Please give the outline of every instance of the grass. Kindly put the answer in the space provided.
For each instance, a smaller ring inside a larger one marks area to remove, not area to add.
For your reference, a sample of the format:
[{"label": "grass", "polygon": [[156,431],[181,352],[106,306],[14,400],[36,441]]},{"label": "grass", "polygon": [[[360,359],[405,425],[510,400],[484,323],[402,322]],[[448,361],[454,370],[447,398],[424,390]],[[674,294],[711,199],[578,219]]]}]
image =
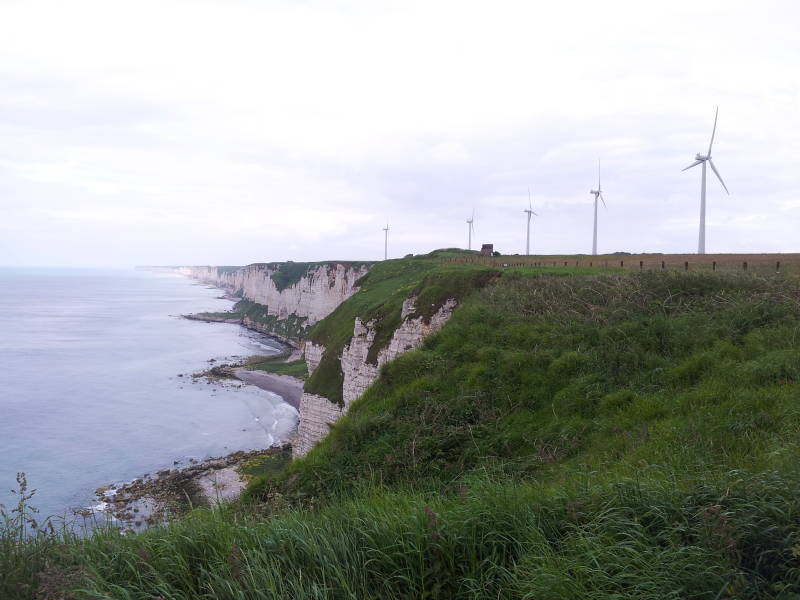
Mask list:
[{"label": "grass", "polygon": [[291,314],[282,319],[275,315],[269,314],[268,307],[245,299],[236,302],[231,311],[225,312],[209,312],[192,315],[193,318],[226,321],[237,321],[247,327],[296,342],[302,341],[308,332],[307,317],[301,317]]},{"label": "grass", "polygon": [[259,370],[282,375],[287,375],[302,379],[308,378],[308,368],[305,360],[286,361],[284,356],[267,357],[259,356],[254,356],[249,359],[245,366],[251,370]]},{"label": "grass", "polygon": [[25,473],[17,473],[17,489],[11,491],[17,496],[17,504],[11,509],[0,504],[0,599],[42,599],[56,598],[78,586],[84,574],[73,555],[80,542],[71,529],[65,526],[56,529],[52,518],[41,519],[36,508],[30,503],[37,490],[29,489]]},{"label": "grass", "polygon": [[774,274],[779,270],[782,275],[796,276],[800,275],[800,254],[663,254],[659,253],[633,254],[622,252],[600,255],[506,255],[495,257],[483,257],[456,251],[441,251],[440,259],[451,261],[472,261],[491,266],[497,266],[504,263],[519,265],[534,265],[551,267],[590,268],[619,267],[631,270],[677,271],[704,272],[743,272],[754,273],[766,276]]},{"label": "grass", "polygon": [[234,307],[234,311],[242,314],[242,322],[246,326],[291,340],[298,341],[304,340],[310,327],[307,324],[307,317],[298,317],[293,313],[282,319],[275,315],[269,314],[268,307],[248,300],[241,300]]},{"label": "grass", "polygon": [[378,352],[388,344],[394,331],[400,323],[403,302],[410,296],[417,296],[417,314],[427,319],[449,298],[458,299],[483,285],[499,272],[479,265],[463,264],[445,264],[428,256],[409,259],[391,260],[378,263],[358,282],[359,291],[343,303],[332,313],[313,327],[308,336],[311,341],[325,348],[320,364],[306,383],[305,391],[323,396],[336,403],[342,403],[342,374],[338,361],[345,346],[352,338],[355,319],[360,318],[364,323],[371,322],[377,332],[367,360],[376,361]]},{"label": "grass", "polygon": [[284,471],[291,460],[291,447],[287,445],[278,450],[251,458],[237,467],[236,471],[249,480],[251,480],[256,477],[267,477],[277,475]]},{"label": "grass", "polygon": [[0,597],[32,597],[46,571],[45,581],[78,576],[61,587],[75,598],[186,599],[314,598],[539,599],[798,599],[800,590],[800,285],[781,277],[671,273],[564,274],[553,269],[505,269],[501,277],[476,265],[432,266],[430,257],[376,265],[359,292],[339,308],[347,326],[325,320],[313,331],[333,345],[357,316],[395,311],[411,290],[440,299],[452,280],[464,283],[460,305],[445,327],[419,349],[394,360],[323,441],[302,460],[254,465],[246,502],[220,510],[198,510],[184,520],[129,537],[111,531],[81,541],[16,543],[12,528],[0,537],[3,565],[16,565],[0,586]]},{"label": "grass", "polygon": [[83,574],[77,598],[251,599],[272,598],[492,599],[500,598],[575,599],[647,598],[688,599],[743,598],[793,598],[798,587],[796,519],[800,511],[800,489],[775,474],[759,475],[738,471],[725,473],[687,490],[666,479],[657,483],[630,478],[610,484],[585,478],[555,489],[538,482],[518,483],[485,475],[469,479],[457,495],[445,496],[364,486],[358,494],[312,512],[278,510],[270,515],[238,512],[230,509],[198,511],[181,522],[130,537],[109,532],[73,544],[57,568],[76,568]]},{"label": "grass", "polygon": [[243,317],[243,313],[233,310],[235,311],[211,312],[204,312],[191,315],[192,318],[215,320],[235,320],[240,321]]},{"label": "grass", "polygon": [[351,407],[349,417],[337,423],[329,437],[304,460],[295,462],[270,489],[305,497],[335,496],[367,473],[384,483],[426,485],[436,489],[476,469],[502,462],[505,472],[530,477],[562,477],[566,469],[597,469],[615,476],[629,476],[654,464],[663,472],[687,474],[697,469],[774,468],[798,456],[794,442],[800,419],[800,351],[800,296],[797,285],[773,278],[671,274],[650,274],[562,277],[516,272],[470,297],[439,334],[429,339],[420,350],[402,356],[385,367],[379,380]]}]

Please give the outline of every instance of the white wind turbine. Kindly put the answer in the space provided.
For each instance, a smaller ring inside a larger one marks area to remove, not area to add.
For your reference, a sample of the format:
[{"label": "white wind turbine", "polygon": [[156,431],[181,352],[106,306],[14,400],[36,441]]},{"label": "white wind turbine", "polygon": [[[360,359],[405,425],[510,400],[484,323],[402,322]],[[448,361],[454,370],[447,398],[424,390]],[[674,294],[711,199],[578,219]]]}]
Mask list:
[{"label": "white wind turbine", "polygon": [[474,208],[471,217],[466,221],[468,225],[468,250],[471,250],[471,243],[472,235],[474,232]]},{"label": "white wind turbine", "polygon": [[708,151],[706,155],[696,154],[695,162],[684,169],[685,171],[698,165],[702,165],[701,190],[701,200],[700,223],[699,235],[698,254],[705,254],[706,204],[706,163],[708,162],[717,177],[728,195],[729,191],[716,168],[712,160],[711,151],[713,144],[717,122],[718,112],[718,106],[715,115],[714,125]]},{"label": "white wind turbine", "polygon": [[597,228],[598,206],[598,198],[603,202],[603,206],[606,207],[601,188],[600,167],[600,161],[598,158],[598,183],[597,190],[590,190],[590,194],[594,195],[594,220],[593,237],[592,254],[597,256]]},{"label": "white wind turbine", "polygon": [[532,214],[537,216],[539,215],[532,210],[532,202],[531,197],[530,188],[528,188],[529,202],[529,209],[522,211],[527,214],[527,226],[526,249],[526,255],[530,255],[530,226]]},{"label": "white wind turbine", "polygon": [[388,234],[389,228],[388,223],[387,221],[386,227],[382,229],[385,233],[385,255],[384,260],[388,260]]}]

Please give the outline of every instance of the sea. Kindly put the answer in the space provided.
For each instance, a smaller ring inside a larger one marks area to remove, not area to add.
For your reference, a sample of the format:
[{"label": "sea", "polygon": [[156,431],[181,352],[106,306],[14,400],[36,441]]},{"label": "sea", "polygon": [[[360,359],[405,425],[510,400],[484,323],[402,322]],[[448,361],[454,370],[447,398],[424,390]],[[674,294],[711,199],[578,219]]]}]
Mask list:
[{"label": "sea", "polygon": [[39,509],[39,515],[71,520],[75,511],[94,506],[94,490],[100,486],[124,482],[158,470],[240,450],[260,449],[287,440],[297,423],[297,412],[278,395],[250,386],[222,385],[191,377],[215,364],[256,354],[271,355],[281,350],[271,338],[234,324],[208,323],[183,319],[182,314],[231,309],[232,301],[222,298],[221,291],[176,274],[133,269],[119,270],[4,268],[0,270],[0,502],[9,512],[18,501],[17,473],[25,473],[29,488],[36,490],[30,504]]}]

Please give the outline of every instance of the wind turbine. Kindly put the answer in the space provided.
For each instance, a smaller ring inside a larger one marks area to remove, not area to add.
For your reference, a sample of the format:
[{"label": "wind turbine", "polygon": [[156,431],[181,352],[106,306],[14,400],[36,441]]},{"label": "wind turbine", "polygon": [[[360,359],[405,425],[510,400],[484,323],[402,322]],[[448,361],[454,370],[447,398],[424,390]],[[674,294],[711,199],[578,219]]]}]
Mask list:
[{"label": "wind turbine", "polygon": [[597,190],[590,190],[590,194],[594,195],[594,222],[593,237],[592,254],[597,256],[597,227],[598,205],[598,198],[603,202],[603,206],[606,207],[604,199],[602,195],[600,173],[600,161],[598,158],[598,183]]},{"label": "wind turbine", "polygon": [[714,125],[708,151],[706,155],[696,154],[695,162],[684,169],[685,171],[698,165],[702,165],[701,188],[701,203],[698,254],[705,254],[706,204],[706,163],[708,163],[729,196],[729,191],[716,168],[712,160],[711,151],[713,144],[717,122],[718,112],[718,106],[715,115]]},{"label": "wind turbine", "polygon": [[474,232],[474,208],[471,217],[466,221],[468,225],[468,250],[471,250],[471,239]]},{"label": "wind turbine", "polygon": [[528,188],[529,202],[529,209],[522,211],[527,214],[527,226],[526,249],[526,255],[530,255],[530,226],[532,214],[537,216],[539,215],[532,210],[532,202],[531,197],[530,188]]},{"label": "wind turbine", "polygon": [[382,229],[385,233],[385,255],[384,260],[388,260],[388,234],[389,228],[388,223],[387,221],[386,227]]}]

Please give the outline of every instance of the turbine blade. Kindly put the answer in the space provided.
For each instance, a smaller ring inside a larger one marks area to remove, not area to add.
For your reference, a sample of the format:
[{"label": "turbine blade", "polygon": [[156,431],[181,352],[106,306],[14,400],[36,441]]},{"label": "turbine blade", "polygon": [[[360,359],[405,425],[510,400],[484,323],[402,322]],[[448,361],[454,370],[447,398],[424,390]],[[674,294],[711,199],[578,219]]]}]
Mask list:
[{"label": "turbine blade", "polygon": [[707,156],[711,157],[711,151],[713,144],[717,122],[718,112],[718,107],[716,108],[714,126],[712,132],[711,140],[709,145],[709,149],[707,155]]},{"label": "turbine blade", "polygon": [[709,163],[712,169],[716,175],[726,192],[729,196],[729,192],[725,184],[715,166],[712,160],[709,159]]},{"label": "turbine blade", "polygon": [[704,161],[698,160],[694,162],[694,163],[683,169],[681,170],[684,171],[685,171],[696,166],[701,164]]},{"label": "turbine blade", "polygon": [[538,217],[539,216],[538,213],[531,211],[532,214]]},{"label": "turbine blade", "polygon": [[532,209],[532,202],[530,188],[528,188],[529,202],[529,210]]},{"label": "turbine blade", "polygon": [[601,193],[599,194],[598,194],[603,204],[604,208],[608,209],[607,208],[607,207],[604,199],[602,193]]}]

